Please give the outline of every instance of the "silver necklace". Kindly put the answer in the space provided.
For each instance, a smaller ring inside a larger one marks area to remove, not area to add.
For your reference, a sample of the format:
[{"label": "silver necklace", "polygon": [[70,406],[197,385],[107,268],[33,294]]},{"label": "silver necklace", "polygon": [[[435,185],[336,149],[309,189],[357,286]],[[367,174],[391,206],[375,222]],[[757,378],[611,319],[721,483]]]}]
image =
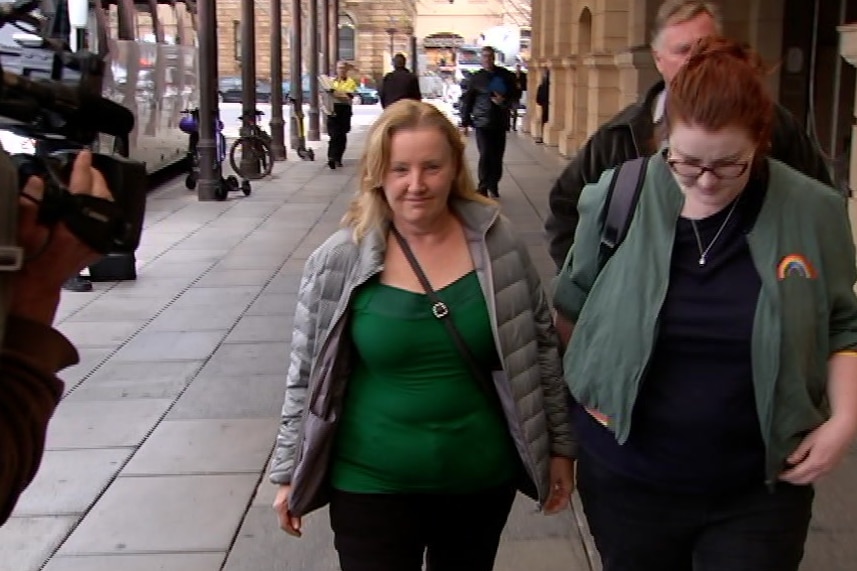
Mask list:
[{"label": "silver necklace", "polygon": [[726,218],[711,241],[705,249],[703,249],[701,237],[696,224],[696,221],[692,219],[690,220],[696,239],[700,256],[698,262],[699,266],[705,266],[707,261],[707,256],[709,252],[722,233],[732,216],[741,197],[740,194],[734,201]]}]

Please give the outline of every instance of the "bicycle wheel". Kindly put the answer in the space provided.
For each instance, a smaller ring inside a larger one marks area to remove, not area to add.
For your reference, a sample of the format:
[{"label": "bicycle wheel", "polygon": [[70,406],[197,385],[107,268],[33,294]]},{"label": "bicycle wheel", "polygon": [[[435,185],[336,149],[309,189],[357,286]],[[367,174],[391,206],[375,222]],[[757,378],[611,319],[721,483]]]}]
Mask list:
[{"label": "bicycle wheel", "polygon": [[[233,142],[229,155],[230,165],[235,173],[244,179],[251,180],[256,180],[269,176],[273,168],[273,158],[272,151],[269,144],[258,136],[240,138]],[[240,165],[245,161],[255,163],[258,167],[258,172],[245,172]],[[249,156],[244,158],[245,142]]]}]

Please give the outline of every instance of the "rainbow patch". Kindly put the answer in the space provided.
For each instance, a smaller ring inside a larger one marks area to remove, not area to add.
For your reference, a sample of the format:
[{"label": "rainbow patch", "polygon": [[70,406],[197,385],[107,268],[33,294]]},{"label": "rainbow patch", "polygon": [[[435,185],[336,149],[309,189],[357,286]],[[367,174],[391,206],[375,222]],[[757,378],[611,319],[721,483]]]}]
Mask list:
[{"label": "rainbow patch", "polygon": [[777,271],[777,276],[779,280],[783,280],[787,277],[791,276],[802,277],[808,279],[816,279],[816,274],[815,269],[803,255],[797,254],[792,254],[784,257],[779,263]]}]

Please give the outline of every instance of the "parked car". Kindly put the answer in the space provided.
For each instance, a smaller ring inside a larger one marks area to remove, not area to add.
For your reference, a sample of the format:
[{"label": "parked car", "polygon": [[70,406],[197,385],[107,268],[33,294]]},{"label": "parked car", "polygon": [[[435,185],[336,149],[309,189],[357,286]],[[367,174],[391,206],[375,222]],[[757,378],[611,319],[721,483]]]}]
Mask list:
[{"label": "parked car", "polygon": [[[306,103],[310,101],[310,81],[308,75],[304,75],[302,79],[302,94],[303,102]],[[284,103],[288,103],[288,98],[291,93],[291,80],[286,80],[282,82],[283,98]]]},{"label": "parked car", "polygon": [[[241,77],[233,76],[219,78],[218,91],[221,102],[228,103],[242,103],[242,96],[243,82]],[[266,103],[270,102],[271,90],[271,85],[268,81],[257,80],[256,87],[256,101],[260,103]]]},{"label": "parked car", "polygon": [[359,105],[373,105],[379,103],[380,99],[377,89],[372,88],[360,85],[358,85],[353,102]]}]

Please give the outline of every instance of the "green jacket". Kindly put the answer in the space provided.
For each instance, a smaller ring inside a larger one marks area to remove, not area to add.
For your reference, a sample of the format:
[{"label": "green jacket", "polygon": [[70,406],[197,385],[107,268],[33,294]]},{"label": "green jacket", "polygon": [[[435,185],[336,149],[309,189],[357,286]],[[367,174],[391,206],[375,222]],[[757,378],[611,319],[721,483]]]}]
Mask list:
[{"label": "green jacket", "polygon": [[[769,160],[770,178],[763,206],[747,239],[762,284],[755,316],[752,340],[752,367],[758,416],[767,452],[766,467],[768,481],[774,481],[802,437],[827,419],[829,412],[826,394],[828,358],[836,352],[857,347],[857,299],[852,288],[857,278],[853,240],[844,200],[831,189],[774,160]],[[676,224],[685,200],[664,159],[658,154],[651,159],[638,207],[626,238],[599,274],[598,263],[602,214],[613,170],[606,171],[598,182],[585,187],[580,202],[581,219],[572,248],[556,282],[555,308],[575,324],[574,334],[564,357],[565,378],[576,401],[603,414],[620,444],[629,436],[634,405],[656,341],[659,314],[667,291]]]}]

